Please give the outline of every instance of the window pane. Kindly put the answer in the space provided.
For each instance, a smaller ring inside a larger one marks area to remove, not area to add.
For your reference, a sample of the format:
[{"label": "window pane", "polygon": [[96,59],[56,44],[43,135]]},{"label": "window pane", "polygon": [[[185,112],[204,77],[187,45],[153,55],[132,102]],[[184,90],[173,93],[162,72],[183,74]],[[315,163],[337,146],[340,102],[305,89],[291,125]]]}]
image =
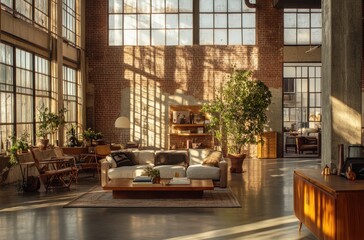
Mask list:
[{"label": "window pane", "polygon": [[214,36],[214,44],[217,45],[226,45],[227,43],[227,30],[225,29],[215,29]]},{"label": "window pane", "polygon": [[200,0],[199,4],[200,8],[200,12],[213,12],[213,0]]},{"label": "window pane", "polygon": [[136,13],[136,2],[138,1],[132,0],[124,0],[124,13]]},{"label": "window pane", "polygon": [[152,14],[152,28],[165,28],[165,15],[163,14]]},{"label": "window pane", "polygon": [[322,26],[322,21],[321,14],[313,13],[311,15],[311,27],[316,28],[316,27],[321,28]]},{"label": "window pane", "polygon": [[192,30],[180,30],[180,45],[192,45],[193,41],[193,39]]},{"label": "window pane", "polygon": [[200,17],[200,28],[212,28],[213,26],[213,14],[201,14]]},{"label": "window pane", "polygon": [[311,43],[314,44],[320,44],[322,41],[322,30],[320,29],[312,29],[311,32]]},{"label": "window pane", "polygon": [[298,29],[297,34],[297,43],[300,44],[308,44],[310,41],[310,30],[308,29]]},{"label": "window pane", "polygon": [[150,29],[150,15],[148,14],[139,14],[138,17],[138,28],[145,29]]},{"label": "window pane", "polygon": [[193,7],[192,0],[180,0],[179,3],[179,11],[182,12],[192,12]]},{"label": "window pane", "polygon": [[250,14],[250,13],[248,14],[243,14],[243,27],[246,28],[255,28],[255,14]]},{"label": "window pane", "polygon": [[229,29],[229,45],[241,45],[242,43],[242,33],[241,29]]},{"label": "window pane", "polygon": [[214,10],[216,12],[227,12],[227,0],[215,0],[214,3],[215,1]]},{"label": "window pane", "polygon": [[178,0],[166,0],[166,12],[178,12]]},{"label": "window pane", "polygon": [[229,14],[228,16],[229,28],[241,28],[241,14]]},{"label": "window pane", "polygon": [[207,45],[212,45],[213,43],[213,30],[211,29],[201,29],[200,32],[200,44]]},{"label": "window pane", "polygon": [[254,45],[255,43],[255,29],[243,29],[243,44],[246,45]]},{"label": "window pane", "polygon": [[284,32],[284,40],[285,44],[296,44],[296,29],[285,29]]},{"label": "window pane", "polygon": [[109,13],[122,13],[123,9],[123,5],[122,0],[109,0]]},{"label": "window pane", "polygon": [[136,30],[125,30],[124,33],[125,38],[124,39],[124,45],[135,45],[137,44],[136,37]]},{"label": "window pane", "polygon": [[192,14],[180,14],[180,28],[192,28]]},{"label": "window pane", "polygon": [[216,14],[214,15],[215,27],[218,28],[227,28],[227,14]]},{"label": "window pane", "polygon": [[109,45],[114,46],[118,45],[122,45],[122,39],[123,33],[122,35],[122,30],[109,30]]},{"label": "window pane", "polygon": [[112,29],[122,29],[122,15],[109,15],[109,28]]},{"label": "window pane", "polygon": [[165,45],[165,31],[163,30],[152,30],[152,45]]},{"label": "window pane", "polygon": [[138,45],[150,45],[150,30],[138,30]]},{"label": "window pane", "polygon": [[229,0],[228,3],[228,11],[231,12],[241,12],[241,5],[242,1],[240,0]]},{"label": "window pane", "polygon": [[165,4],[164,0],[153,0],[152,3],[152,12],[155,13],[159,13],[164,12],[165,8],[165,7],[164,3]]},{"label": "window pane", "polygon": [[308,28],[309,26],[309,19],[310,21],[309,16],[311,15],[307,14],[298,14],[297,17],[297,27],[300,28]]},{"label": "window pane", "polygon": [[284,24],[285,28],[296,28],[296,14],[292,14],[286,13],[284,15]]},{"label": "window pane", "polygon": [[138,3],[137,7],[138,11],[136,12],[141,13],[150,13],[150,1],[148,0],[138,0],[137,5]]},{"label": "window pane", "polygon": [[166,45],[177,45],[179,44],[178,39],[178,30],[166,30]]},{"label": "window pane", "polygon": [[124,28],[127,29],[136,29],[137,24],[136,23],[136,15],[134,14],[127,14],[125,15],[124,16]]},{"label": "window pane", "polygon": [[169,14],[167,15],[166,16],[166,28],[178,28],[178,14]]}]

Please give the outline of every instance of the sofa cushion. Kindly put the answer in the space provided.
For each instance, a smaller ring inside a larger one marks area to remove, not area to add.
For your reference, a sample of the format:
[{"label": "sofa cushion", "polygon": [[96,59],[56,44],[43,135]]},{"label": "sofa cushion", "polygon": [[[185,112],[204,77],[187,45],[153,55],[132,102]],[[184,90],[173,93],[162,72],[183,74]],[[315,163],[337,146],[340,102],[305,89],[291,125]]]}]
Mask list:
[{"label": "sofa cushion", "polygon": [[177,165],[186,166],[187,164],[187,151],[157,151],[155,155],[155,160],[154,164],[155,166],[164,165]]},{"label": "sofa cushion", "polygon": [[136,165],[137,164],[135,161],[134,155],[132,152],[128,151],[115,151],[113,152],[107,156],[106,155],[106,159],[109,163],[110,167],[115,168],[115,167],[128,166]]},{"label": "sofa cushion", "polygon": [[115,168],[110,168],[108,171],[108,176],[110,179],[123,178],[135,178],[136,176],[140,176],[144,174],[145,170],[147,167],[151,167],[153,165],[136,165],[132,166],[127,166]]},{"label": "sofa cushion", "polygon": [[220,178],[220,170],[218,167],[214,167],[197,164],[193,165],[191,165],[187,168],[186,175],[188,178],[193,179],[208,179],[219,180]]},{"label": "sofa cushion", "polygon": [[135,164],[146,165],[150,164],[153,165],[154,165],[155,153],[153,150],[133,150],[132,152],[134,155],[135,160]]},{"label": "sofa cushion", "polygon": [[127,166],[133,166],[134,164],[134,162],[128,157],[127,153],[121,152],[115,152],[110,154],[113,159],[118,167]]},{"label": "sofa cushion", "polygon": [[177,172],[179,177],[184,177],[186,176],[185,171],[186,171],[184,166],[176,165],[158,165],[160,166],[155,166],[154,169],[158,169],[160,172],[161,179],[162,178],[171,178],[175,177],[175,175]]},{"label": "sofa cushion", "polygon": [[209,155],[212,150],[210,149],[189,149],[189,165],[202,164],[204,159]]},{"label": "sofa cushion", "polygon": [[205,165],[215,167],[219,167],[219,163],[222,158],[222,153],[218,151],[214,151],[212,152],[205,158],[204,159],[202,165]]}]

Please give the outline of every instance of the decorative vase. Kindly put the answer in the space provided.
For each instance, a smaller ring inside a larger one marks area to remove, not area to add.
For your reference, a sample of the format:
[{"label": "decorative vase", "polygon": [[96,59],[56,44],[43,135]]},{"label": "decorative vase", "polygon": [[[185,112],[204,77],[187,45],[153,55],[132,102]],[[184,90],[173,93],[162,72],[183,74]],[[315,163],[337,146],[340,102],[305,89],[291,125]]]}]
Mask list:
[{"label": "decorative vase", "polygon": [[243,171],[242,167],[244,159],[246,158],[246,154],[228,154],[228,158],[229,158],[231,163],[230,172],[233,173],[242,173]]}]

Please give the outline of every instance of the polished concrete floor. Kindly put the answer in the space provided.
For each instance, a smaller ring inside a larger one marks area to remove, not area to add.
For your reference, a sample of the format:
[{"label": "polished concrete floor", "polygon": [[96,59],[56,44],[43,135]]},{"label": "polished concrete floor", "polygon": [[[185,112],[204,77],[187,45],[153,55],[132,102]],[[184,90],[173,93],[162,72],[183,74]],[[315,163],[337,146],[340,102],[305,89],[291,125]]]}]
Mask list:
[{"label": "polished concrete floor", "polygon": [[76,239],[84,240],[101,239],[105,240],[152,239],[186,240],[205,239],[291,239],[316,239],[303,225],[302,232],[298,232],[298,222],[293,213],[293,170],[299,168],[320,168],[320,162],[316,159],[298,159],[288,158],[284,159],[246,159],[243,166],[245,172],[241,174],[229,174],[229,185],[241,204],[242,208],[185,208],[181,209],[171,208],[132,208],[128,209],[86,208],[61,208],[68,202],[98,183],[96,179],[89,178],[80,180],[78,186],[70,191],[62,190],[49,193],[19,193],[14,185],[0,186],[0,240],[10,239],[15,240],[71,240]]}]

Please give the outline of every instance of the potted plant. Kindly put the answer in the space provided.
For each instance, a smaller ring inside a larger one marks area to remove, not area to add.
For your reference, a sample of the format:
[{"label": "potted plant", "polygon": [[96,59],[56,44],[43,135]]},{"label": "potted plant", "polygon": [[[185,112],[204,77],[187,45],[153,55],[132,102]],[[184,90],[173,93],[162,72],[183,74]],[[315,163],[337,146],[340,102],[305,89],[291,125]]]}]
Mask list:
[{"label": "potted plant", "polygon": [[153,183],[159,184],[161,179],[160,176],[160,171],[157,169],[155,169],[151,167],[147,167],[145,170],[145,173],[150,177],[151,177]]},{"label": "potted plant", "polygon": [[52,135],[57,132],[59,126],[65,123],[65,113],[68,111],[64,108],[62,108],[56,113],[51,112],[49,108],[43,106],[38,109],[38,118],[39,122],[37,134],[38,137],[41,137],[41,149],[45,150],[49,142],[48,135]]},{"label": "potted plant", "polygon": [[22,153],[23,152],[27,152],[29,148],[29,139],[30,135],[28,132],[24,131],[19,138],[14,135],[10,137],[10,142],[11,140],[12,145],[9,150],[10,154],[10,158],[9,162],[11,165],[15,165],[18,164],[17,157],[17,155]]},{"label": "potted plant", "polygon": [[91,146],[91,145],[93,142],[94,141],[101,139],[102,137],[103,136],[101,132],[96,132],[90,128],[89,128],[83,132],[83,138],[85,142],[86,146]]},{"label": "potted plant", "polygon": [[210,115],[210,122],[208,126],[222,146],[227,144],[228,156],[232,158],[246,158],[243,149],[246,144],[255,144],[262,139],[257,137],[263,133],[265,125],[267,122],[266,110],[271,102],[272,94],[266,85],[262,82],[258,80],[252,79],[252,72],[248,70],[239,70],[234,67],[228,79],[222,86],[222,88],[218,91],[216,99],[209,103],[203,105],[202,110]]}]

